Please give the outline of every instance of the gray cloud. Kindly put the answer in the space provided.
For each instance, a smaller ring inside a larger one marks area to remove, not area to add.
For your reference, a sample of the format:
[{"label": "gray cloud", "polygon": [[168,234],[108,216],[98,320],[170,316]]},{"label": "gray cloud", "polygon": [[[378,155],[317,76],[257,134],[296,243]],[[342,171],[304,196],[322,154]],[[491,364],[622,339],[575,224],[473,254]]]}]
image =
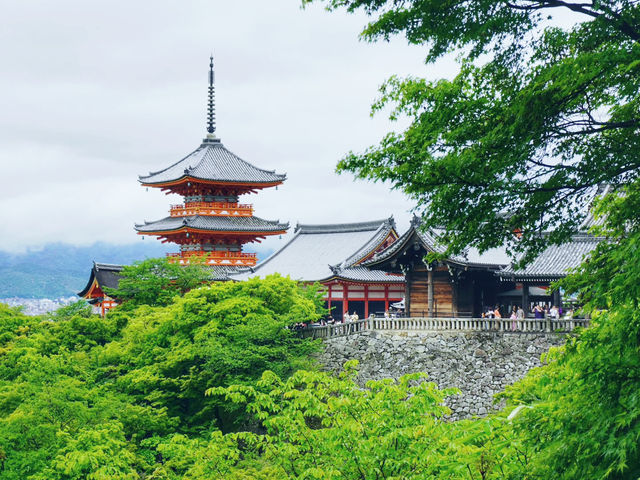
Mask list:
[{"label": "gray cloud", "polygon": [[349,175],[334,175],[335,164],[348,150],[362,150],[394,127],[382,117],[369,119],[369,107],[377,94],[377,88],[391,73],[438,77],[455,71],[451,60],[428,68],[423,65],[424,50],[405,45],[402,40],[372,45],[358,41],[357,34],[366,19],[341,13],[329,14],[316,6],[302,12],[296,0],[269,2],[262,0],[168,2],[33,1],[5,3],[0,41],[0,106],[0,162],[4,187],[0,193],[0,249],[19,250],[53,241],[87,244],[100,240],[124,243],[137,240],[132,224],[165,216],[169,204],[178,201],[155,191],[147,192],[137,183],[137,175],[168,166],[197,147],[204,134],[207,57],[213,48],[216,59],[218,133],[227,147],[255,165],[289,174],[284,186],[242,199],[255,204],[257,216],[303,223],[339,222],[375,219],[394,214],[403,227],[408,220],[411,203],[385,185],[353,181]]}]

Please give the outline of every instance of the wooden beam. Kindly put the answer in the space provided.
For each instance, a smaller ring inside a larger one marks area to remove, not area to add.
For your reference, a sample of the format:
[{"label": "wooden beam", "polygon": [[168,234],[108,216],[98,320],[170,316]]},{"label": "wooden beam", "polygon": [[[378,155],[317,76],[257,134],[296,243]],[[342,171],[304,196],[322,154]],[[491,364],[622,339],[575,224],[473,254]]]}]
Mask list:
[{"label": "wooden beam", "polygon": [[427,272],[427,276],[428,298],[428,316],[433,318],[434,310],[433,312],[434,303],[434,299],[433,276],[433,270],[429,269]]}]

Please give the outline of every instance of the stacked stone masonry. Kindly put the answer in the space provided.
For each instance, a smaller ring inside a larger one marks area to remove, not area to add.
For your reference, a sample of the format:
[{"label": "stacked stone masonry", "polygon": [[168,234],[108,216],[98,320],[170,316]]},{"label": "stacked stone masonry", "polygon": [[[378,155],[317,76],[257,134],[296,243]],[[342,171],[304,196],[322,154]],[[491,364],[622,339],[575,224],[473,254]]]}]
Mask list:
[{"label": "stacked stone masonry", "polygon": [[326,370],[339,371],[347,360],[356,359],[360,362],[358,381],[363,384],[370,379],[397,378],[405,374],[417,372],[427,372],[429,381],[435,382],[440,388],[457,387],[462,393],[449,398],[446,403],[452,410],[452,419],[486,415],[491,409],[498,409],[502,405],[494,403],[494,395],[502,391],[507,386],[522,378],[530,369],[541,365],[541,355],[551,347],[563,345],[567,334],[545,333],[423,332],[403,332],[365,331],[360,334],[324,339],[325,350],[319,355],[319,360]]}]

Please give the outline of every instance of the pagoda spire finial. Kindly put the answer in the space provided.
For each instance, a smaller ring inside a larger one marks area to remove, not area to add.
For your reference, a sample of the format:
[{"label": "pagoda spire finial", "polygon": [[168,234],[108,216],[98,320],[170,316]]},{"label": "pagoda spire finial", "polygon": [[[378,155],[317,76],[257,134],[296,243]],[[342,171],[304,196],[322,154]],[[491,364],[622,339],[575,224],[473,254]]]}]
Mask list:
[{"label": "pagoda spire finial", "polygon": [[214,85],[215,79],[213,57],[211,54],[210,59],[209,81],[208,94],[208,102],[207,125],[207,131],[209,135],[214,135],[216,129],[215,114],[215,87]]}]

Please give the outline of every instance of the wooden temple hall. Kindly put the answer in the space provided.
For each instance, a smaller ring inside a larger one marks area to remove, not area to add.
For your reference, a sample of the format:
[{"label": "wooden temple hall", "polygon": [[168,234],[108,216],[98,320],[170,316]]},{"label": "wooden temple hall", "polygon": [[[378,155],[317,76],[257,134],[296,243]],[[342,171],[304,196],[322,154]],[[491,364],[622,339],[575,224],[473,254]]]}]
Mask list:
[{"label": "wooden temple hall", "polygon": [[437,262],[428,263],[424,258],[430,253],[443,253],[443,249],[438,245],[435,234],[421,229],[419,220],[414,218],[408,231],[388,248],[364,262],[364,267],[405,275],[405,315],[412,317],[479,317],[489,309],[499,308],[503,316],[508,316],[513,307],[521,307],[529,316],[534,305],[562,306],[563,299],[558,291],[552,293],[549,288],[551,283],[564,277],[570,269],[578,265],[584,256],[593,250],[600,240],[586,233],[574,236],[570,242],[559,246],[551,246],[522,271],[513,269],[509,258],[503,249],[492,249],[483,253],[471,248],[462,255],[447,258]]},{"label": "wooden temple hall", "polygon": [[[241,281],[249,278],[277,273],[308,284],[318,282],[324,287],[326,306],[338,320],[346,313],[357,313],[360,318],[384,314],[392,305],[404,302],[404,315],[416,316],[447,317],[478,316],[489,307],[501,306],[503,316],[515,305],[521,305],[528,313],[534,303],[560,304],[563,299],[547,294],[549,283],[563,277],[568,269],[579,264],[583,256],[594,248],[598,240],[586,234],[578,235],[569,244],[549,248],[524,271],[513,270],[504,251],[496,249],[481,254],[471,249],[463,255],[428,264],[423,260],[429,252],[440,252],[435,235],[420,228],[419,221],[414,221],[407,232],[399,237],[392,217],[381,220],[346,224],[298,225],[291,240],[281,249],[258,265],[256,254],[242,251],[244,245],[287,232],[289,224],[257,217],[251,204],[241,203],[239,197],[282,184],[287,176],[256,167],[228,150],[216,135],[214,69],[211,57],[208,76],[207,134],[201,144],[185,157],[167,167],[138,178],[142,185],[183,196],[183,203],[171,206],[168,217],[134,226],[138,233],[178,245],[178,251],[169,255],[171,261],[184,265],[197,263],[209,266],[212,271],[212,281]],[[117,299],[109,298],[104,289],[117,287],[121,266],[94,263],[88,284],[80,293],[103,315],[117,304]]]}]

